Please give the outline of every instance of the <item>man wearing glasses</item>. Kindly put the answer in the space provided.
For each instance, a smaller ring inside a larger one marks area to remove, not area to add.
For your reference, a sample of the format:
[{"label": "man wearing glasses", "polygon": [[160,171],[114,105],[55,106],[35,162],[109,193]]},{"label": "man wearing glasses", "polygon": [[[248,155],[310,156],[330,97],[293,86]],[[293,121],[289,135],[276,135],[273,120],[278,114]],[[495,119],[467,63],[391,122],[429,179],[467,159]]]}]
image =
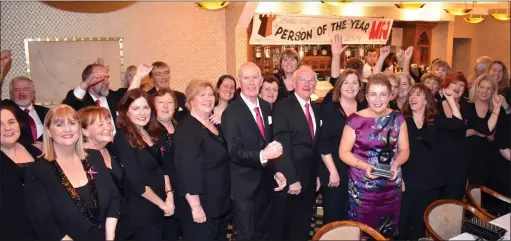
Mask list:
[{"label": "man wearing glasses", "polygon": [[319,106],[311,102],[310,98],[315,88],[317,81],[316,74],[309,66],[301,66],[294,72],[293,79],[294,94],[276,103],[273,112],[273,125],[274,139],[282,144],[284,156],[275,164],[276,172],[281,172],[287,179],[288,188],[277,194],[273,205],[276,221],[274,239],[279,240],[308,240],[310,222],[313,212],[312,208],[315,198],[315,191],[319,189],[318,165],[321,161],[318,149],[318,144],[320,139],[322,122],[319,114]]}]

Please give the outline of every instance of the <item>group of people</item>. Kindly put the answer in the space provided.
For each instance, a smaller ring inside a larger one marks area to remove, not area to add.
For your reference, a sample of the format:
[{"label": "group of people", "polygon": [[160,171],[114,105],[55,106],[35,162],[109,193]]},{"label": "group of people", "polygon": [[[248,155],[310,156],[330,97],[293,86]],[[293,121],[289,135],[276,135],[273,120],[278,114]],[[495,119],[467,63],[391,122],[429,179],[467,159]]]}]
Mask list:
[{"label": "group of people", "polygon": [[[316,197],[322,194],[325,223],[343,220],[352,220],[367,224],[388,238],[417,239],[424,236],[423,214],[428,204],[437,199],[462,199],[468,183],[488,186],[509,197],[510,123],[509,75],[502,61],[479,59],[470,83],[460,71],[451,71],[446,61],[438,60],[432,63],[432,73],[417,76],[408,74],[413,47],[396,52],[396,57],[404,72],[395,74],[389,60],[390,46],[366,52],[366,62],[353,58],[347,61],[345,69],[341,71],[342,36],[333,35],[331,45],[332,52],[331,81],[334,87],[320,104],[310,99],[318,80],[312,67],[302,65],[298,53],[291,49],[284,51],[280,59],[281,72],[271,76],[262,76],[259,66],[249,62],[240,66],[236,76],[222,75],[215,85],[209,81],[195,80],[189,82],[184,93],[170,89],[170,67],[161,61],[127,69],[123,88],[110,91],[108,69],[99,62],[85,66],[79,86],[68,92],[62,104],[49,109],[34,104],[35,91],[32,79],[17,76],[9,82],[10,98],[1,102],[1,168],[0,239],[103,240],[225,240],[228,226],[232,221],[236,240],[307,240]],[[509,207],[487,198],[487,209],[497,215],[509,212]],[[389,164],[391,176],[382,177],[373,171],[380,164]],[[146,76],[152,80],[154,87],[146,92],[139,87]],[[4,77],[10,53],[3,50],[1,70]]]}]

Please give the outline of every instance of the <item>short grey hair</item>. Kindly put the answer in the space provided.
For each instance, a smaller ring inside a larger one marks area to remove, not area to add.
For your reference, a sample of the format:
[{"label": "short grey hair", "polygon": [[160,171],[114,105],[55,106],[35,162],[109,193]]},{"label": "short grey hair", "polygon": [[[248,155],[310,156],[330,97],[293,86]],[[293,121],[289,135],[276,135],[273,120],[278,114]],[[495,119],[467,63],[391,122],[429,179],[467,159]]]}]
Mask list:
[{"label": "short grey hair", "polygon": [[484,73],[487,68],[493,60],[491,57],[487,56],[480,56],[476,61],[475,71],[480,73]]},{"label": "short grey hair", "polygon": [[9,91],[12,96],[14,82],[19,80],[23,80],[28,81],[31,83],[31,87],[35,90],[35,87],[33,83],[33,80],[25,76],[18,76],[16,77],[12,78],[9,84]]},{"label": "short grey hair", "polygon": [[310,66],[306,65],[301,65],[301,66],[297,68],[297,69],[293,74],[293,79],[296,80],[297,80],[301,73],[301,72],[308,71],[312,71],[310,72],[314,73],[314,78],[317,82],[317,77],[316,73]]}]

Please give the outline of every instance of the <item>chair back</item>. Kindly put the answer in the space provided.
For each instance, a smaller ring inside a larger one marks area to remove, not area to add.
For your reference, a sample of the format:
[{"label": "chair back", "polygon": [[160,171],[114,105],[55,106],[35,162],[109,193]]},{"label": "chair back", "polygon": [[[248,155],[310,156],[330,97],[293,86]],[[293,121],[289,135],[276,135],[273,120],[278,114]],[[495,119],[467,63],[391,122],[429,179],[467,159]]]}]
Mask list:
[{"label": "chair back", "polygon": [[482,207],[482,198],[481,200],[482,193],[485,193],[493,197],[502,201],[502,202],[511,203],[510,197],[505,196],[485,186],[479,185],[469,185],[468,189],[467,187],[467,192],[468,202],[481,212],[492,220],[496,218],[494,215],[490,214],[487,210]]},{"label": "chair back", "polygon": [[472,206],[456,200],[438,200],[428,206],[424,214],[424,220],[426,227],[426,236],[438,240],[447,240],[462,233],[462,225],[465,218],[466,211],[467,211],[481,219],[487,222],[491,220]]},{"label": "chair back", "polygon": [[316,233],[313,238],[313,240],[361,240],[362,236],[362,233],[366,233],[375,240],[387,240],[385,237],[372,228],[364,224],[353,221],[337,221],[325,225],[319,230]]}]

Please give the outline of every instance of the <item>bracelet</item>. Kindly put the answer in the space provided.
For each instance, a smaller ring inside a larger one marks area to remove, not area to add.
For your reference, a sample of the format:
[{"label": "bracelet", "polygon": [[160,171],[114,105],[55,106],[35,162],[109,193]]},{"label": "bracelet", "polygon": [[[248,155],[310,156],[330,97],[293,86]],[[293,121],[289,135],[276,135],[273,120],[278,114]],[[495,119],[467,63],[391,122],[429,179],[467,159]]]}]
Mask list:
[{"label": "bracelet", "polygon": [[175,192],[172,190],[168,190],[167,189],[166,194]]},{"label": "bracelet", "polygon": [[355,166],[358,170],[359,168],[358,167],[358,163],[361,161],[359,160],[358,159]]},{"label": "bracelet", "polygon": [[500,115],[494,112],[491,113],[494,114],[498,116]]}]

